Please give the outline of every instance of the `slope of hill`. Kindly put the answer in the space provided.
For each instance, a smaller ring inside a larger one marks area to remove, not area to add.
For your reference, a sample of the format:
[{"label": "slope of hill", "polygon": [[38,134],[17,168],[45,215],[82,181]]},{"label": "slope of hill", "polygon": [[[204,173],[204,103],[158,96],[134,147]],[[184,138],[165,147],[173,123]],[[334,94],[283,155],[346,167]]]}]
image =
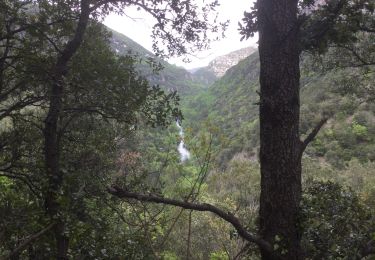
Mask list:
[{"label": "slope of hill", "polygon": [[247,57],[256,51],[256,48],[252,47],[246,47],[248,48],[244,48],[234,51],[222,56],[220,56],[211,61],[208,66],[208,69],[214,73],[217,77],[221,77],[225,74],[228,69],[238,64],[239,61]]},{"label": "slope of hill", "polygon": [[[306,153],[307,156],[317,157],[338,167],[342,167],[345,163],[356,157],[361,161],[375,161],[375,105],[363,101],[349,93],[339,95],[337,82],[347,74],[348,70],[338,70],[322,74],[311,71],[302,75],[301,80],[301,134],[303,135],[309,132],[324,115],[330,115],[331,119],[318,136],[316,140],[308,149]],[[259,62],[258,53],[254,53],[227,71],[225,75],[209,88],[202,90],[199,94],[187,98],[183,107],[187,121],[194,132],[204,131],[204,121],[209,121],[210,125],[217,126],[219,133],[215,135],[221,137],[213,144],[220,148],[216,159],[223,167],[236,153],[245,152],[255,160],[257,157],[259,125],[258,118],[258,108],[257,103],[259,98],[257,92],[259,88],[258,78],[259,70]],[[362,87],[359,82],[358,88]],[[368,75],[374,78],[373,74]]]},{"label": "slope of hill", "polygon": [[202,67],[192,71],[191,72],[195,80],[199,82],[205,86],[211,86],[218,78],[218,76],[208,67]]},{"label": "slope of hill", "polygon": [[[138,66],[140,73],[144,76],[149,79],[152,84],[157,84],[169,90],[176,90],[181,94],[193,95],[202,88],[205,88],[210,86],[218,79],[224,75],[227,70],[235,65],[240,61],[256,51],[256,49],[252,47],[244,48],[218,57],[211,61],[207,67],[198,68],[189,72],[186,69],[172,65],[165,61],[159,58],[136,42],[124,35],[109,28],[107,28],[112,34],[111,46],[118,55],[133,55],[143,60]],[[155,74],[152,69],[146,62],[150,58],[159,63],[164,67],[159,73]]]},{"label": "slope of hill", "polygon": [[195,80],[200,82],[204,85],[208,86],[212,85],[215,81],[223,76],[227,70],[236,65],[243,59],[247,57],[256,51],[256,48],[252,47],[243,48],[218,57],[213,60],[205,67],[195,69],[191,71]]},{"label": "slope of hill", "polygon": [[[169,90],[177,90],[182,98],[181,102],[187,124],[192,128],[194,133],[205,131],[204,123],[208,122],[218,128],[217,139],[214,143],[215,147],[220,147],[216,159],[223,167],[236,153],[245,152],[253,159],[257,160],[259,126],[258,117],[258,91],[259,60],[257,52],[250,48],[225,55],[216,59],[207,67],[201,68],[192,73],[182,68],[177,67],[155,57],[152,53],[122,34],[112,31],[112,46],[119,55],[123,54],[134,53],[146,60],[149,56],[160,62],[165,68],[158,74],[153,74],[151,68],[145,64],[141,64],[138,68],[142,75],[146,76],[152,84],[158,84]],[[319,158],[336,166],[340,167],[353,158],[363,161],[375,161],[375,105],[363,101],[349,93],[343,94],[338,93],[337,84],[347,74],[349,70],[338,70],[323,74],[311,71],[302,74],[301,81],[301,134],[303,135],[309,132],[324,114],[330,114],[331,118],[314,143],[308,148],[306,155]],[[248,53],[253,53],[245,59],[241,60]],[[223,71],[225,71],[224,77],[218,78]],[[231,64],[238,64],[230,68]],[[370,77],[375,78],[372,73]]]},{"label": "slope of hill", "polygon": [[[140,64],[137,67],[141,75],[145,76],[152,84],[156,84],[161,86],[168,90],[175,90],[182,94],[194,90],[192,89],[200,88],[203,83],[195,79],[190,72],[183,68],[172,65],[165,61],[155,56],[154,54],[126,36],[109,28],[107,28],[112,34],[111,46],[118,55],[132,55],[137,57],[142,60]],[[149,58],[162,65],[163,69],[157,73],[155,73],[148,63]]]}]

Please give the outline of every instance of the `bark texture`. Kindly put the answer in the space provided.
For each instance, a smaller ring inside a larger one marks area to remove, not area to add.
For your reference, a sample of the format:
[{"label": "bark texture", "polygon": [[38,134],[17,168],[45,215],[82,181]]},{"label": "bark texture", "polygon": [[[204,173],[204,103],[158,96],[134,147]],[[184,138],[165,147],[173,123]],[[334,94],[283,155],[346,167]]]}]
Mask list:
[{"label": "bark texture", "polygon": [[300,106],[299,93],[299,80],[300,76],[299,63],[298,29],[297,16],[297,0],[258,0],[259,50],[261,68],[260,73],[261,98],[260,107],[260,151],[261,173],[260,222],[260,236],[274,246],[274,250],[278,253],[272,255],[267,251],[261,249],[262,259],[286,259],[290,260],[302,259],[300,244],[300,232],[298,226],[298,211],[301,194],[301,142],[299,138],[299,110]]}]

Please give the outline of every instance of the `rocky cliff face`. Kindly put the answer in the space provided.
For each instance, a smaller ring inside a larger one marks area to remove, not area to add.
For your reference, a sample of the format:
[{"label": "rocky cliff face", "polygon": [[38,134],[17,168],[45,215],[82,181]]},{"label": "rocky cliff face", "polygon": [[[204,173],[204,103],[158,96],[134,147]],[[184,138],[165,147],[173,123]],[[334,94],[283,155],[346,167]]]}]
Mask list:
[{"label": "rocky cliff face", "polygon": [[256,51],[256,48],[252,47],[247,47],[249,48],[244,48],[230,53],[222,56],[218,57],[209,63],[208,68],[211,71],[218,77],[222,77],[228,69],[238,64],[239,61],[247,57]]}]

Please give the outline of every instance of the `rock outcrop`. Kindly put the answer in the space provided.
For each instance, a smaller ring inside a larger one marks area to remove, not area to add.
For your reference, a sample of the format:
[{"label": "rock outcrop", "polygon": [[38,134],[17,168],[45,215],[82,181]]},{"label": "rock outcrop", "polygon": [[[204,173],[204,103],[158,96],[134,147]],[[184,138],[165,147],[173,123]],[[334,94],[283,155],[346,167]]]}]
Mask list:
[{"label": "rock outcrop", "polygon": [[256,51],[256,48],[252,47],[247,47],[249,48],[244,48],[230,53],[216,58],[208,64],[208,69],[211,71],[218,77],[222,77],[228,69],[238,64],[239,61],[247,57]]}]

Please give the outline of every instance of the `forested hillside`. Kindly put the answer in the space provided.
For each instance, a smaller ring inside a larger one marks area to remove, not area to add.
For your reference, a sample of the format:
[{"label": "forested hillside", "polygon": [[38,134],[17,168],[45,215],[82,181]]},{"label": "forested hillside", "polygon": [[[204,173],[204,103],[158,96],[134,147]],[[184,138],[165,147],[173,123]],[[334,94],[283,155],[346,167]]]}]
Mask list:
[{"label": "forested hillside", "polygon": [[129,38],[109,28],[105,28],[112,34],[111,46],[117,55],[133,56],[138,62],[136,67],[141,75],[147,78],[151,84],[156,84],[161,86],[165,89],[171,91],[177,91],[180,93],[190,92],[205,86],[206,76],[195,76],[183,68],[172,65],[162,59],[157,57],[151,52],[147,50],[140,45]]},{"label": "forested hillside", "polygon": [[[306,156],[317,158],[323,162],[327,162],[337,167],[342,167],[353,158],[362,162],[375,161],[375,109],[372,99],[367,100],[368,96],[357,95],[347,87],[353,84],[348,78],[363,72],[350,69],[335,69],[324,72],[312,66],[311,57],[306,56],[303,63],[303,73],[301,79],[301,133],[306,135],[310,130],[320,119],[324,115],[329,115],[329,121],[319,135],[306,152]],[[258,118],[259,92],[259,62],[258,53],[254,53],[229,70],[225,75],[208,88],[193,96],[184,97],[183,102],[184,115],[194,134],[205,130],[205,124],[218,126],[217,140],[215,144],[220,146],[217,161],[224,166],[237,153],[244,152],[257,161],[259,142],[259,122]],[[375,79],[374,72],[364,72],[366,80],[357,80],[356,85],[357,91],[371,87]]]}]

